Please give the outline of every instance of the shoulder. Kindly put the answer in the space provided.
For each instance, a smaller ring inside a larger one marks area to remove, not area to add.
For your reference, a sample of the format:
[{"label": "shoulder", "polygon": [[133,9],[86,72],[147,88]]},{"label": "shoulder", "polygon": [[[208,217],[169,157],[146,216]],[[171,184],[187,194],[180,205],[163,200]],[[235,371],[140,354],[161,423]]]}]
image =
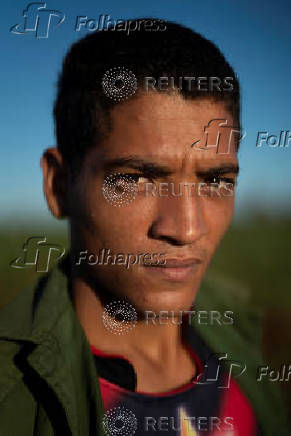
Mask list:
[{"label": "shoulder", "polygon": [[[249,399],[258,419],[260,425],[264,430],[263,435],[274,435],[279,427],[281,434],[287,435],[288,427],[285,408],[281,393],[278,387],[268,381],[258,381],[258,371],[260,367],[266,365],[266,361],[263,355],[262,346],[263,312],[252,305],[248,289],[235,281],[218,276],[211,276],[204,281],[198,293],[194,306],[196,310],[210,311],[215,310],[222,314],[226,311],[230,311],[233,323],[209,323],[204,325],[197,323],[193,326],[214,353],[225,355],[226,359],[222,362],[232,373],[241,389]],[[273,410],[277,411],[275,416]]]},{"label": "shoulder", "polygon": [[[257,307],[252,306],[249,289],[238,281],[218,274],[213,274],[204,280],[197,295],[194,306],[198,310],[204,310],[208,312],[218,311],[221,322],[213,321],[209,324],[209,330],[225,331],[229,333],[233,332],[237,336],[242,340],[254,345],[254,347],[260,347],[262,340],[263,311]],[[203,327],[203,331],[208,329]]]}]

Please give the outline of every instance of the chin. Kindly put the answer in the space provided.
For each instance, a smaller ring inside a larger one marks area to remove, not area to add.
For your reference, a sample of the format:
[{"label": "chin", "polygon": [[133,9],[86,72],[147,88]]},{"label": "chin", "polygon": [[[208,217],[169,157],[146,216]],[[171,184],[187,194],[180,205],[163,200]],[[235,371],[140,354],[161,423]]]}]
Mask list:
[{"label": "chin", "polygon": [[194,287],[184,290],[154,290],[148,291],[148,293],[145,289],[143,293],[140,289],[138,295],[135,293],[131,295],[127,294],[126,298],[139,314],[142,318],[146,311],[151,311],[157,314],[163,311],[170,312],[176,314],[180,313],[183,311],[190,310],[194,302],[197,291]]}]

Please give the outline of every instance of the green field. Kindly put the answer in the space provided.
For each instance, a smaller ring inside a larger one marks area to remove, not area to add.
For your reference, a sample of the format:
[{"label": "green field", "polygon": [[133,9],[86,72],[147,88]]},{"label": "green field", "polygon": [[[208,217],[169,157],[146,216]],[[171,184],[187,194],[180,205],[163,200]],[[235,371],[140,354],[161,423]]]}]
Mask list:
[{"label": "green field", "polygon": [[[290,276],[291,252],[291,219],[268,219],[262,216],[258,216],[246,222],[232,227],[224,239],[209,269],[208,274],[216,274],[227,279],[228,283],[233,287],[233,291],[244,293],[247,289],[249,297],[249,304],[256,307],[263,312],[264,320],[264,335],[263,346],[266,357],[266,362],[279,369],[282,364],[291,364],[291,336],[289,332],[289,321],[291,313],[291,280]],[[41,274],[31,269],[14,269],[9,265],[12,260],[21,255],[23,245],[29,237],[43,235],[47,236],[47,241],[67,247],[68,242],[66,231],[44,226],[42,230],[36,231],[24,225],[16,227],[16,223],[12,226],[2,226],[0,233],[1,255],[0,306],[5,305],[25,287],[39,278]],[[288,403],[291,417],[291,382],[281,383]],[[41,229],[40,224],[37,229]]]}]

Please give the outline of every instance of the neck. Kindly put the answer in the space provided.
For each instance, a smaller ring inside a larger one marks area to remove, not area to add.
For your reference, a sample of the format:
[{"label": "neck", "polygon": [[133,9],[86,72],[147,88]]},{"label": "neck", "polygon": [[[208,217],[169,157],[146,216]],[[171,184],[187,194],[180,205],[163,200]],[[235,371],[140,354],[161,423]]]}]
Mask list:
[{"label": "neck", "polygon": [[[104,312],[104,308],[98,295],[92,288],[79,277],[75,277],[72,281],[72,289],[74,305],[78,319],[82,326],[90,344],[103,351],[110,354],[132,355],[139,351],[145,354],[152,360],[159,360],[162,355],[164,360],[168,356],[173,358],[173,354],[178,353],[182,346],[181,333],[181,325],[177,325],[170,323],[166,324],[168,325],[147,323],[143,320],[138,320],[130,325],[128,329],[124,330],[124,324],[120,321],[110,329],[103,320]],[[121,330],[122,334],[116,332]]]}]

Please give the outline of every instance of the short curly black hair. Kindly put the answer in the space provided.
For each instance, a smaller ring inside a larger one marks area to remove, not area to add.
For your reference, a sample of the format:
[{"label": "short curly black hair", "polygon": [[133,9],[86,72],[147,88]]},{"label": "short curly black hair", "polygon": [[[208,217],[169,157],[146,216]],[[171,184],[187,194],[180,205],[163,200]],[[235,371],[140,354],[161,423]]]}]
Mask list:
[{"label": "short curly black hair", "polygon": [[[215,89],[200,91],[196,88],[190,90],[186,87],[177,90],[185,99],[210,98],[224,103],[232,115],[237,127],[240,127],[240,94],[239,83],[234,71],[216,45],[195,31],[176,23],[163,20],[164,31],[148,31],[140,25],[139,31],[129,33],[118,31],[112,28],[106,31],[95,31],[73,44],[63,62],[63,68],[58,80],[57,95],[54,107],[54,111],[57,145],[73,174],[80,169],[87,150],[99,143],[110,130],[110,109],[118,103],[106,97],[101,82],[105,72],[114,67],[123,67],[133,72],[137,79],[138,87],[143,83],[145,77],[160,77],[164,76],[177,78],[186,76],[195,77],[232,77],[232,90]],[[156,18],[138,18],[130,21],[151,20],[162,21]]]}]

